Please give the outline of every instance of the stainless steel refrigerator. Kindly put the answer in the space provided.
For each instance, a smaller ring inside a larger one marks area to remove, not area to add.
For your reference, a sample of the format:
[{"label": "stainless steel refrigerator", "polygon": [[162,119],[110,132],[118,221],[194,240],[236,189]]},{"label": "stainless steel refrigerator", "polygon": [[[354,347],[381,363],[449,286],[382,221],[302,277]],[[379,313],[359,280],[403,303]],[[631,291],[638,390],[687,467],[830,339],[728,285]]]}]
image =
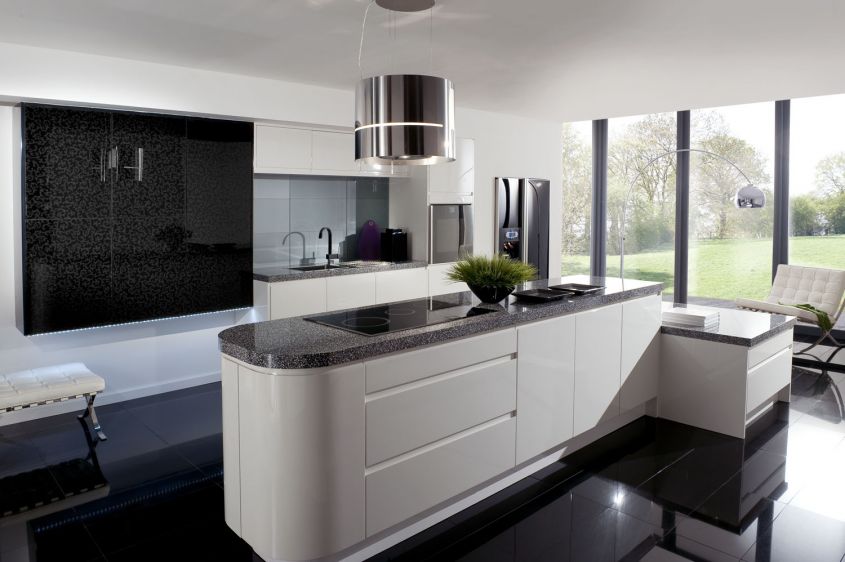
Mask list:
[{"label": "stainless steel refrigerator", "polygon": [[516,178],[500,177],[495,179],[496,199],[496,229],[495,248],[498,253],[504,253],[511,257],[534,265],[538,270],[540,279],[546,279],[549,275],[549,196],[550,180],[534,178]]}]

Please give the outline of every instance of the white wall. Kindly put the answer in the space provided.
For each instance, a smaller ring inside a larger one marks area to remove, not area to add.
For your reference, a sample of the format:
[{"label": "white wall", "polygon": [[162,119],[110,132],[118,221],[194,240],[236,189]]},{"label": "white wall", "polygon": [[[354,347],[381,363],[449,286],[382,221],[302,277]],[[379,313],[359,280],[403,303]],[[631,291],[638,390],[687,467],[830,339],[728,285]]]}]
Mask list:
[{"label": "white wall", "polygon": [[[141,109],[342,127],[351,121],[353,96],[352,92],[191,69],[5,44],[0,43],[0,100],[15,102],[23,100]],[[13,270],[14,238],[12,107],[0,106],[0,372],[80,360],[107,380],[107,391],[99,401],[106,403],[218,380],[219,374],[218,332],[234,323],[252,321],[252,312],[225,313],[25,338],[15,327]],[[547,177],[553,180],[552,203],[560,200],[559,124],[458,108],[458,134],[476,139],[477,239],[484,252],[493,251],[493,177],[500,175]],[[64,403],[0,416],[1,425],[79,408],[80,404]],[[552,270],[559,270],[559,236],[560,224],[552,224]],[[552,208],[552,221],[561,214]]]},{"label": "white wall", "polygon": [[477,252],[489,254],[493,253],[495,220],[494,177],[537,177],[551,180],[550,267],[550,272],[560,272],[561,166],[560,145],[561,127],[560,123],[536,120],[463,108],[456,110],[456,131],[459,136],[475,138],[475,195],[474,199],[475,241]]}]

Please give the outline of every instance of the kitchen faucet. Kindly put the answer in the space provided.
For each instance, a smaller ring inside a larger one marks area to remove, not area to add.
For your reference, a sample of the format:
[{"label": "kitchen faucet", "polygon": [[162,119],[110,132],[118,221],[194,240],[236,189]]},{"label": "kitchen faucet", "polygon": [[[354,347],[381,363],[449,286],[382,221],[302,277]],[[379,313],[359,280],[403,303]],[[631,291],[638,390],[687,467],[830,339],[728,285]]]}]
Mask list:
[{"label": "kitchen faucet", "polygon": [[326,258],[329,263],[334,259],[339,259],[339,254],[333,253],[332,248],[332,232],[330,228],[326,227],[322,227],[317,238],[322,239],[323,237],[323,233],[325,230],[328,234],[327,245],[327,251]]},{"label": "kitchen faucet", "polygon": [[290,232],[283,238],[282,245],[285,245],[288,239],[291,235],[295,234],[300,236],[302,240],[302,256],[300,262],[300,264],[306,263],[308,261],[306,257],[306,243],[304,235],[301,232],[295,231]]}]

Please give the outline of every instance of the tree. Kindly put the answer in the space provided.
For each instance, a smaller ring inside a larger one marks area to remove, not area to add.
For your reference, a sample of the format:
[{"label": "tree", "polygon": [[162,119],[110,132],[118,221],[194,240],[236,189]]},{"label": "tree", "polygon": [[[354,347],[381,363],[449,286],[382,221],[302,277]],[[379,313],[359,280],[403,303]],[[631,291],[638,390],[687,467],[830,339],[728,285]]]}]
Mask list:
[{"label": "tree", "polygon": [[807,195],[803,195],[790,198],[792,235],[797,236],[812,236],[819,233],[822,228],[820,221],[820,214],[818,204],[814,197]]},{"label": "tree", "polygon": [[845,151],[828,156],[820,161],[819,161],[816,167],[816,186],[824,195],[834,195],[845,194]]},{"label": "tree", "polygon": [[824,222],[827,229],[827,234],[845,234],[845,193],[824,197],[819,204]]},{"label": "tree", "polygon": [[634,253],[672,242],[674,238],[674,222],[676,157],[672,155],[659,156],[675,150],[676,136],[676,122],[674,114],[649,114],[642,119],[632,123],[611,139],[608,160],[608,218],[610,222],[608,237],[608,252],[619,253],[619,232],[622,221],[622,206],[626,206],[625,226],[626,253]]},{"label": "tree", "polygon": [[591,210],[592,154],[591,142],[583,140],[572,125],[568,123],[562,126],[562,252],[567,255],[589,253],[590,214]]}]

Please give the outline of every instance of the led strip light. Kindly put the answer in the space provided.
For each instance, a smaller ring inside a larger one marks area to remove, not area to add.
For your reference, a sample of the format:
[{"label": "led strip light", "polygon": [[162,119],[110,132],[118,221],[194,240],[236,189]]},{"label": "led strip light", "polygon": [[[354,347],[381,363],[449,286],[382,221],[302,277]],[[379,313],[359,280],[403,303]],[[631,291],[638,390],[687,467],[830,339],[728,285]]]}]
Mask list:
[{"label": "led strip light", "polygon": [[361,130],[381,127],[404,126],[415,126],[432,127],[443,128],[444,125],[440,123],[416,122],[391,122],[387,123],[378,123],[359,126],[354,129],[356,132]]}]

